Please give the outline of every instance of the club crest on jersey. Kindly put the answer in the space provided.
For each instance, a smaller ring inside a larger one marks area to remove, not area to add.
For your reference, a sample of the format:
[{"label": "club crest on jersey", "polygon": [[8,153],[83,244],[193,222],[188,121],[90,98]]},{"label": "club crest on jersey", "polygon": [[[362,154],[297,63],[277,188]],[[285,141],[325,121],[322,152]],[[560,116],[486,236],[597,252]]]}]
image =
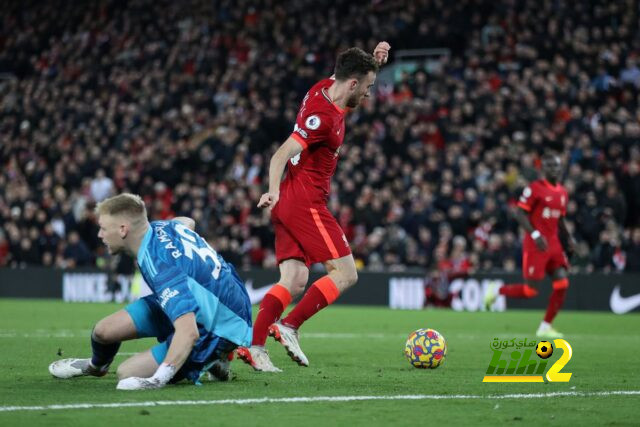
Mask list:
[{"label": "club crest on jersey", "polygon": [[320,118],[316,115],[311,115],[306,119],[305,123],[305,127],[311,130],[315,130],[319,128],[321,123],[321,122]]}]

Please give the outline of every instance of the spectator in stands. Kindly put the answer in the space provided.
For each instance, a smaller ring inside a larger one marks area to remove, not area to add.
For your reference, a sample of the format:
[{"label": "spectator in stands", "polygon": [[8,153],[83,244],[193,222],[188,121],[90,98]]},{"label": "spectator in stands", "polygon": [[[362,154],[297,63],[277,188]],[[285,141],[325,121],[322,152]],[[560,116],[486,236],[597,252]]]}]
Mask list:
[{"label": "spectator in stands", "polygon": [[626,259],[625,271],[634,272],[640,272],[640,227],[635,227],[632,231],[631,235],[628,241],[624,247]]},{"label": "spectator in stands", "polygon": [[18,248],[14,252],[14,265],[20,267],[40,265],[42,260],[41,261],[40,253],[37,246],[33,244],[32,240],[25,236],[20,240]]},{"label": "spectator in stands", "polygon": [[620,80],[622,84],[629,84],[635,86],[635,88],[640,89],[640,68],[637,66],[635,58],[628,57],[626,61],[626,66],[621,72],[620,76]]},{"label": "spectator in stands", "polygon": [[[568,209],[568,218],[584,251],[585,269],[631,267],[640,262],[631,242],[640,223],[640,135],[637,6],[632,2],[509,1],[437,2],[373,2],[346,15],[348,0],[253,4],[189,0],[187,4],[158,0],[151,9],[144,0],[76,4],[59,0],[36,4],[5,0],[0,35],[0,228],[6,236],[4,263],[16,266],[37,254],[40,263],[64,266],[74,232],[81,237],[71,248],[89,265],[96,256],[90,205],[114,192],[129,191],[143,195],[153,220],[193,214],[206,237],[247,264],[269,265],[273,235],[268,220],[255,208],[267,171],[266,160],[289,133],[304,92],[311,82],[331,74],[335,52],[353,44],[372,49],[371,28],[399,49],[449,47],[449,52],[426,63],[417,60],[415,71],[402,73],[399,81],[381,81],[366,107],[348,114],[350,133],[340,154],[330,206],[353,234],[354,254],[362,268],[434,267],[435,249],[457,235],[465,239],[471,261],[479,268],[510,268],[519,255],[516,223],[508,217],[509,206],[526,183],[536,178],[540,151],[549,145],[558,149],[568,164],[566,183],[575,206]],[[78,246],[88,247],[89,257]]]},{"label": "spectator in stands", "polygon": [[114,187],[113,180],[106,176],[104,169],[101,168],[96,171],[96,174],[90,185],[90,195],[93,200],[97,203],[109,197],[114,194]]},{"label": "spectator in stands", "polygon": [[68,236],[66,248],[64,250],[63,254],[65,267],[71,267],[69,268],[86,266],[90,266],[94,258],[84,242],[80,239],[79,234],[75,231],[71,231]]}]

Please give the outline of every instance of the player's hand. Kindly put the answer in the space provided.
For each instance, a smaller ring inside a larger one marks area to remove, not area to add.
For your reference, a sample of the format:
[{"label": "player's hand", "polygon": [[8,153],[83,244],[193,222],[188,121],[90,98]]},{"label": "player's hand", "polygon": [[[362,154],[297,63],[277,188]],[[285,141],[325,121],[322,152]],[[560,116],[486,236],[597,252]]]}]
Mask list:
[{"label": "player's hand", "polygon": [[385,41],[383,41],[378,43],[374,51],[373,55],[376,61],[380,66],[386,63],[388,59],[389,51],[391,49],[390,44]]},{"label": "player's hand", "polygon": [[134,390],[155,389],[159,388],[164,387],[165,383],[153,377],[147,378],[134,377],[130,377],[119,381],[117,385],[117,390]]},{"label": "player's hand", "polygon": [[279,193],[264,193],[261,197],[259,202],[258,203],[257,207],[262,208],[268,207],[273,208],[278,201],[279,199]]},{"label": "player's hand", "polygon": [[567,246],[566,250],[568,257],[572,257],[576,250],[577,243],[574,237],[572,236],[568,236],[567,241]]},{"label": "player's hand", "polygon": [[548,247],[548,245],[547,241],[544,236],[540,235],[539,237],[535,239],[535,243],[539,250],[542,251],[546,251]]}]

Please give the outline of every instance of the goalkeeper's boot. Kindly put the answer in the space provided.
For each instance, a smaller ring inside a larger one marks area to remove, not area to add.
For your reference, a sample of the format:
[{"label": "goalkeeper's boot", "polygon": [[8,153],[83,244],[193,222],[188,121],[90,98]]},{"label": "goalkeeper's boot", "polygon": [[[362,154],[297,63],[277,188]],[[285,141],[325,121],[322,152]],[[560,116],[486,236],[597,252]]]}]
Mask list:
[{"label": "goalkeeper's boot", "polygon": [[252,346],[250,347],[238,347],[236,351],[237,356],[246,363],[252,366],[256,371],[269,372],[282,372],[282,370],[273,365],[267,351],[262,346]]},{"label": "goalkeeper's boot", "polygon": [[231,375],[230,366],[230,361],[226,360],[215,360],[208,370],[208,376],[209,380],[216,381],[228,381]]},{"label": "goalkeeper's boot", "polygon": [[286,326],[279,321],[269,326],[269,335],[273,337],[285,347],[289,356],[301,366],[309,366],[308,359],[302,351],[299,344],[298,332],[296,329]]},{"label": "goalkeeper's boot", "polygon": [[62,359],[49,364],[49,372],[55,377],[65,379],[81,376],[93,376],[100,377],[106,375],[110,365],[106,365],[102,367],[96,367],[91,364],[91,359]]}]

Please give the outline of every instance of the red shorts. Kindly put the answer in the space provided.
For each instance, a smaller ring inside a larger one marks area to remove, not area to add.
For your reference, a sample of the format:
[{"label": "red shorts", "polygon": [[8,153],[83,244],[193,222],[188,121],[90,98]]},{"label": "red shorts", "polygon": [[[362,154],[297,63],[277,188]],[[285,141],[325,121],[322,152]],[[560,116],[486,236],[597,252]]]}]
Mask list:
[{"label": "red shorts", "polygon": [[299,259],[309,266],[313,264],[343,257],[352,253],[343,231],[326,206],[322,205],[311,206],[280,199],[272,211],[271,218],[275,233],[275,251],[278,264],[287,259]]},{"label": "red shorts", "polygon": [[523,249],[523,259],[522,266],[524,279],[529,279],[538,281],[544,279],[546,274],[551,274],[559,268],[569,269],[569,263],[565,253],[559,243],[554,244],[550,242],[547,250],[543,252],[538,249],[533,242],[530,246],[525,242]]}]

